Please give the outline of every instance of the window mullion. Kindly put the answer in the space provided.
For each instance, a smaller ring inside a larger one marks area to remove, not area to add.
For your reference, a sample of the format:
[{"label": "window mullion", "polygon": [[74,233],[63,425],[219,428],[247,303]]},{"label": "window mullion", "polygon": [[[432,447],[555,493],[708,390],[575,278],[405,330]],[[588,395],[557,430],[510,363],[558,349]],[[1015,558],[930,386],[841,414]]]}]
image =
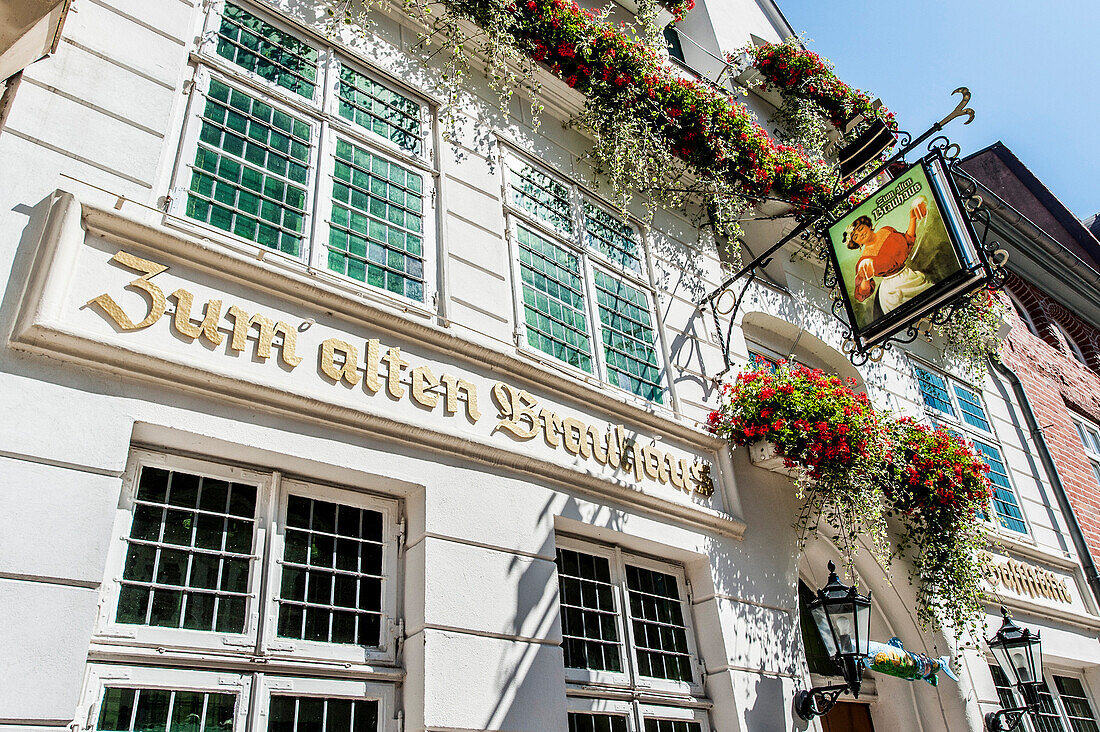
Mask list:
[{"label": "window mullion", "polygon": [[621,549],[617,545],[614,549],[615,560],[616,586],[621,609],[620,616],[622,618],[625,661],[629,682],[634,686],[640,685],[640,681],[637,671],[637,663],[635,655],[635,641],[631,619],[625,563]]},{"label": "window mullion", "polygon": [[269,650],[277,628],[276,605],[275,600],[279,571],[277,537],[276,527],[278,523],[280,496],[282,492],[282,473],[273,471],[270,486],[263,505],[263,512],[260,522],[265,531],[264,547],[256,547],[261,558],[257,563],[257,570],[260,574],[260,585],[256,599],[256,608],[252,617],[256,619],[256,639],[258,652],[262,653]]}]

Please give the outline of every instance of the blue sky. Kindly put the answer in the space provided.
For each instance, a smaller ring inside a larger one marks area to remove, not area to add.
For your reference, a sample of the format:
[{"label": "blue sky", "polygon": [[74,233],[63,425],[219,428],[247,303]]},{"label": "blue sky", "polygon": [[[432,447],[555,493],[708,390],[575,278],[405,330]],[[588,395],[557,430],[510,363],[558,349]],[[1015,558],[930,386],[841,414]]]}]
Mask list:
[{"label": "blue sky", "polygon": [[917,135],[952,110],[959,98],[949,93],[958,86],[970,87],[975,121],[964,127],[960,117],[944,130],[969,155],[1000,139],[1081,219],[1100,211],[1100,46],[1100,4],[1094,0],[926,0],[920,3],[876,2],[872,0],[777,0],[790,23],[808,39],[808,47],[834,62],[839,78],[880,98],[897,116],[900,126]]}]

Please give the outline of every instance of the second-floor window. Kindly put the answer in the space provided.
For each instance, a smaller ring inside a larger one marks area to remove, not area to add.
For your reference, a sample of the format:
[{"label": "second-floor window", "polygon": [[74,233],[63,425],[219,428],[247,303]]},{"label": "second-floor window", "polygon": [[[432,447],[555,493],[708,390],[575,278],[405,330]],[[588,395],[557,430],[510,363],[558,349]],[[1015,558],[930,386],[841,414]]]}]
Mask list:
[{"label": "second-floor window", "polygon": [[939,426],[961,435],[973,443],[990,468],[988,475],[994,490],[992,508],[1000,525],[1006,529],[1027,534],[1027,527],[1008,473],[1008,469],[980,394],[969,386],[948,376],[920,366],[914,366],[924,405]]},{"label": "second-floor window", "polygon": [[549,355],[585,373],[597,376],[614,386],[655,403],[665,404],[665,384],[654,310],[655,297],[646,271],[640,233],[635,227],[622,221],[583,192],[512,154],[507,164],[507,204],[518,263],[516,287],[520,298],[524,346]]},{"label": "second-floor window", "polygon": [[434,182],[428,155],[430,120],[428,106],[408,92],[248,4],[227,1],[216,3],[199,48],[200,59],[169,212],[304,261],[313,267],[417,303],[426,302],[430,293],[434,226],[430,212]]}]

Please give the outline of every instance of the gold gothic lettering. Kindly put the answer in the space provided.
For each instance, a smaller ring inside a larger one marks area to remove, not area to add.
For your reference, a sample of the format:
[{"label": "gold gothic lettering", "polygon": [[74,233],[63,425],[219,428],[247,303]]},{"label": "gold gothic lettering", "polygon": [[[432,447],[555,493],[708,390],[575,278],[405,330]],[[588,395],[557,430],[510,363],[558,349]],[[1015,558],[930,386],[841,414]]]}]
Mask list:
[{"label": "gold gothic lettering", "polygon": [[204,307],[203,320],[200,325],[195,325],[191,319],[191,313],[194,297],[188,290],[178,289],[171,295],[177,299],[177,305],[173,323],[176,330],[180,333],[194,339],[201,336],[215,346],[220,345],[224,339],[224,335],[218,330],[218,322],[221,317],[221,300],[215,299],[208,300]]},{"label": "gold gothic lettering", "polygon": [[124,251],[119,251],[110,259],[136,272],[144,273],[142,277],[131,281],[126,287],[139,289],[147,295],[150,301],[148,311],[141,321],[134,323],[109,294],[104,293],[88,301],[87,305],[98,304],[115,324],[122,330],[135,330],[145,328],[155,323],[164,315],[166,308],[166,299],[162,289],[148,281],[153,277],[167,270],[167,266],[137,257]]},{"label": "gold gothic lettering", "polygon": [[292,369],[301,363],[302,358],[296,354],[296,330],[282,321],[274,321],[258,313],[250,316],[235,305],[229,308],[228,313],[234,320],[230,349],[238,352],[246,350],[247,336],[253,325],[258,326],[258,333],[255,352],[258,357],[265,359],[271,357],[271,350],[276,333],[281,333],[284,339],[279,353],[283,362]]},{"label": "gold gothic lettering", "polygon": [[[337,383],[342,380],[351,386],[355,386],[360,381],[360,374],[358,370],[358,351],[354,346],[344,341],[334,338],[329,338],[321,343],[320,364],[321,372]],[[338,351],[343,357],[343,364],[337,367],[335,355]]]},{"label": "gold gothic lettering", "polygon": [[1072,603],[1066,579],[1058,576],[1050,571],[1010,559],[1003,563],[990,565],[987,578],[992,587],[1002,586],[1016,594],[1051,600],[1064,603]]},{"label": "gold gothic lettering", "polygon": [[[629,435],[623,425],[609,425],[604,429],[541,407],[530,393],[499,381],[492,387],[492,398],[498,409],[498,422],[492,432],[503,431],[518,440],[529,440],[542,433],[548,446],[623,472],[637,482],[645,478],[708,497],[714,490],[709,464],[678,458],[654,445],[642,445]],[[321,373],[334,383],[355,386],[362,381],[364,390],[375,395],[385,386],[386,393],[395,400],[405,397],[404,371],[408,369],[408,391],[412,402],[431,411],[438,407],[442,396],[445,415],[457,415],[464,401],[466,418],[473,424],[481,419],[476,384],[451,374],[436,375],[428,365],[415,365],[403,357],[399,347],[383,347],[378,338],[367,339],[360,363],[360,348],[335,336],[319,344],[318,363]],[[110,260],[142,275],[125,286],[140,291],[148,299],[147,312],[136,322],[105,292],[86,303],[100,308],[107,318],[123,331],[146,329],[160,320],[168,307],[163,289],[149,281],[169,267],[119,250]],[[276,336],[281,336],[280,359],[292,370],[304,360],[297,353],[297,330],[286,323],[231,305],[225,313],[234,319],[228,348],[236,353],[245,352],[252,327],[257,328],[255,356],[270,359]],[[226,339],[220,326],[223,303],[221,299],[206,300],[200,323],[192,319],[196,296],[181,287],[170,294],[177,301],[171,327],[186,338],[203,339],[216,347]],[[1022,568],[994,578],[1016,589],[1069,600],[1064,582],[1032,569],[1031,573]]]},{"label": "gold gothic lettering", "polygon": [[664,484],[670,483],[678,489],[703,495],[712,495],[714,488],[709,465],[704,463],[689,464],[687,460],[678,459],[654,445],[642,445],[628,436],[624,427],[618,424],[605,431],[571,417],[562,418],[550,409],[538,409],[537,401],[531,394],[503,382],[497,382],[490,393],[498,410],[498,422],[493,431],[504,431],[519,440],[530,440],[541,432],[547,444],[555,448],[561,446],[569,453],[585,459],[594,458],[600,465],[607,465],[630,474],[639,482],[644,476]]}]

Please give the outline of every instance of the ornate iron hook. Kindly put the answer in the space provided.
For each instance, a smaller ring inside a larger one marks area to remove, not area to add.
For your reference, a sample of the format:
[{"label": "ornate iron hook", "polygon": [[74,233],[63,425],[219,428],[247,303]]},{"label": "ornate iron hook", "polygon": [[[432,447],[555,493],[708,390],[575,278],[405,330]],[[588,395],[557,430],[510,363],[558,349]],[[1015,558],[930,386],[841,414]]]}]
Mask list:
[{"label": "ornate iron hook", "polygon": [[961,94],[963,98],[957,105],[955,109],[937,124],[941,128],[954,119],[961,116],[969,116],[964,125],[968,125],[974,120],[975,114],[974,110],[966,106],[969,102],[971,98],[971,93],[967,87],[959,87],[952,92],[952,94]]}]

